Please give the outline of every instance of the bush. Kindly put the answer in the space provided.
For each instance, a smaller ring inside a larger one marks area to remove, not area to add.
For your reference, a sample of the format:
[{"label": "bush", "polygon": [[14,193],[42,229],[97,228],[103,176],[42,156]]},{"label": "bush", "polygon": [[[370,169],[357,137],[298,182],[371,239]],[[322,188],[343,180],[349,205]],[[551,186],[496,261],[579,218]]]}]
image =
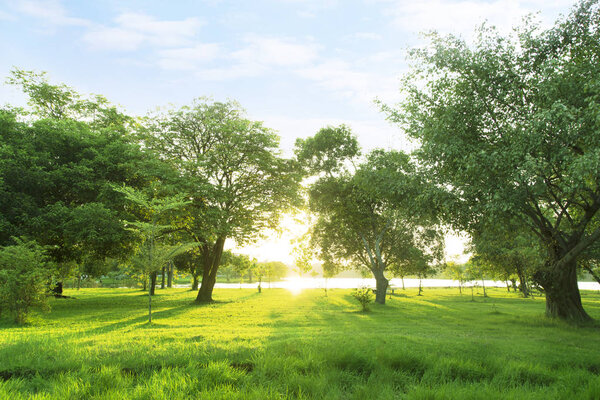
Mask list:
[{"label": "bush", "polygon": [[360,303],[362,307],[362,311],[368,311],[368,306],[373,300],[373,294],[370,288],[365,287],[361,287],[361,288],[354,289],[352,296]]},{"label": "bush", "polygon": [[24,323],[32,307],[37,305],[47,310],[48,306],[46,291],[50,276],[47,259],[42,247],[33,242],[25,242],[18,239],[16,244],[0,248],[0,310],[8,311],[15,321],[20,324]]}]

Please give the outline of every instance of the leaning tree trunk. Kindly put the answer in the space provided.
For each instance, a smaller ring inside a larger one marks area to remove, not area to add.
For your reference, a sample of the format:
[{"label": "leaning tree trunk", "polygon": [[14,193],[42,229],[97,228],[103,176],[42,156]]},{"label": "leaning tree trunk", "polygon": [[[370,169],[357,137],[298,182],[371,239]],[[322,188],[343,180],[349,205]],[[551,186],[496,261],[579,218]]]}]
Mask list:
[{"label": "leaning tree trunk", "polygon": [[157,280],[157,272],[155,271],[150,274],[150,282],[149,293],[152,297],[155,293],[155,289]]},{"label": "leaning tree trunk", "polygon": [[376,296],[375,301],[380,304],[385,304],[387,290],[389,282],[388,280],[381,271],[374,271],[373,274],[375,278],[376,282]]},{"label": "leaning tree trunk", "polygon": [[519,288],[522,293],[524,298],[530,297],[529,296],[529,290],[526,277],[522,267],[521,266],[517,266],[517,273],[519,280],[520,283]]},{"label": "leaning tree trunk", "polygon": [[576,260],[566,263],[559,261],[548,262],[548,267],[534,274],[534,278],[544,289],[546,297],[546,315],[549,317],[562,319],[577,322],[582,322],[592,320],[583,308],[580,294],[577,282],[577,265]]},{"label": "leaning tree trunk", "polygon": [[582,267],[599,283],[600,283],[600,275],[597,274],[588,264],[584,263],[582,263]]},{"label": "leaning tree trunk", "polygon": [[212,251],[206,252],[202,281],[195,301],[198,303],[213,302],[212,295],[216,281],[217,273],[226,238],[222,237],[219,237],[214,244]]}]

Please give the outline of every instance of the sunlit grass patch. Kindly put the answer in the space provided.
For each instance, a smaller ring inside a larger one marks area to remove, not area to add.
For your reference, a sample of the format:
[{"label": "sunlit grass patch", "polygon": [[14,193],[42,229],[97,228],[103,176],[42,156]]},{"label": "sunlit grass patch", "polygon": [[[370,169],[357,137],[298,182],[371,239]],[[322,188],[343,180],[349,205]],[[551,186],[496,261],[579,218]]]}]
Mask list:
[{"label": "sunlit grass patch", "polygon": [[[199,306],[192,304],[194,293],[186,290],[161,290],[155,299],[153,325],[146,324],[146,296],[137,291],[112,289],[86,289],[70,292],[76,300],[52,300],[52,313],[38,315],[36,323],[22,327],[0,320],[0,398],[20,399],[145,398],[166,399],[205,398],[244,399],[250,398],[297,399],[484,398],[560,399],[565,398],[598,398],[600,363],[600,331],[597,325],[577,327],[544,318],[544,299],[523,299],[499,289],[490,289],[488,298],[479,297],[473,302],[467,294],[460,295],[456,289],[427,289],[423,296],[417,297],[416,290],[406,290],[402,296],[392,296],[385,305],[373,304],[371,312],[361,313],[349,290],[313,290],[304,290],[296,296],[284,289],[264,289],[261,295],[250,289],[216,290],[216,303]],[[594,318],[600,319],[600,310],[587,304],[598,304],[598,293],[584,293],[584,304]]]}]

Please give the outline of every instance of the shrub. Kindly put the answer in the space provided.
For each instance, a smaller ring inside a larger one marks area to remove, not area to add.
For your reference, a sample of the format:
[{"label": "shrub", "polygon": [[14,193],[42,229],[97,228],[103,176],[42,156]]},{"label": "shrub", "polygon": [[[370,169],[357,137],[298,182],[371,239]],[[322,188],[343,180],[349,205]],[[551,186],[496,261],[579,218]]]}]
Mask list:
[{"label": "shrub", "polygon": [[42,247],[33,242],[25,242],[21,240],[16,240],[16,244],[0,248],[0,309],[9,312],[17,323],[24,323],[33,305],[48,308],[46,291],[50,275],[47,258]]},{"label": "shrub", "polygon": [[373,300],[373,294],[370,288],[365,287],[361,287],[361,288],[354,289],[352,296],[360,303],[362,307],[362,311],[368,311],[368,306]]}]

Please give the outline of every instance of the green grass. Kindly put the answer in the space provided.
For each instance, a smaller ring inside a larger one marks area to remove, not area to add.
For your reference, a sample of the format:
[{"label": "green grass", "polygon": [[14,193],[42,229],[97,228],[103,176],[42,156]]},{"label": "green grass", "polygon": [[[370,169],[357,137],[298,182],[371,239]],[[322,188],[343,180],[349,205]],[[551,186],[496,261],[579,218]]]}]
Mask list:
[{"label": "green grass", "polygon": [[[5,320],[0,321],[0,399],[260,399],[576,399],[600,399],[600,328],[597,324],[575,327],[543,317],[544,299],[521,299],[500,289],[489,290],[490,298],[471,301],[470,293],[460,297],[455,289],[427,289],[423,297],[416,297],[416,289],[401,291],[384,306],[372,305],[369,313],[361,313],[349,290],[330,290],[327,298],[322,290],[307,290],[296,296],[282,289],[264,289],[262,295],[253,290],[234,289],[216,290],[214,304],[199,306],[190,304],[196,294],[184,289],[159,290],[154,299],[153,325],[147,325],[147,297],[138,290],[114,289],[84,289],[65,293],[77,298],[52,300],[52,312],[33,316],[30,326],[18,327]],[[584,293],[584,306],[595,319],[600,321],[600,293]]]}]

